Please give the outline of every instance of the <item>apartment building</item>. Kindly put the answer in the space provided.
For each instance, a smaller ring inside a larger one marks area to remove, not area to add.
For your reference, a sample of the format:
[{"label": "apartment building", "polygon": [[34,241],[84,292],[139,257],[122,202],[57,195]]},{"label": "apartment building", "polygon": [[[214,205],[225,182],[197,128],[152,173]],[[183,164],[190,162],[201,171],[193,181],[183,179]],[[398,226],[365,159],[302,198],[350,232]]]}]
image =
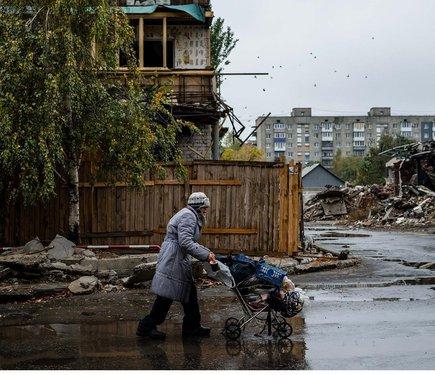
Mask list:
[{"label": "apartment building", "polygon": [[[382,134],[388,134],[393,135],[398,134],[416,141],[424,141],[435,140],[435,115],[415,116],[417,115],[397,116],[391,116],[391,107],[375,107],[370,109],[367,115],[357,116],[312,116],[312,108],[293,108],[289,116],[272,116],[266,119],[257,130],[255,134],[257,147],[263,150],[267,161],[273,161],[283,157],[287,160],[292,159],[297,162],[302,162],[305,166],[309,161],[318,162],[327,167],[331,166],[335,153],[340,149],[343,156],[350,156],[354,155],[363,156],[374,146],[379,142]],[[258,117],[256,121],[256,127],[266,118]]]}]

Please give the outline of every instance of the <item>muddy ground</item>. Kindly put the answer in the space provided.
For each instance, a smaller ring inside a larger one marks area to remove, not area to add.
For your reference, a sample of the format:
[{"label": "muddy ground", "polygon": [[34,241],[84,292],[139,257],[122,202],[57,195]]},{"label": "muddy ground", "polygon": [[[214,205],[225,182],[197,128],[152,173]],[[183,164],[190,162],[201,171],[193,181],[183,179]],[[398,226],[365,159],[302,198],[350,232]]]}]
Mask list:
[{"label": "muddy ground", "polygon": [[[176,304],[172,307],[167,321],[161,328],[169,335],[165,342],[157,343],[137,338],[135,332],[137,322],[148,310],[153,298],[147,288],[109,293],[102,292],[85,296],[61,297],[45,301],[0,305],[0,368],[5,369],[255,369],[435,369],[435,279],[433,270],[419,268],[421,264],[435,261],[435,236],[423,234],[359,231],[317,226],[308,231],[323,246],[335,251],[347,248],[351,253],[363,257],[363,262],[357,267],[292,276],[295,283],[305,289],[310,299],[301,314],[290,321],[295,331],[288,341],[260,334],[261,325],[249,325],[239,341],[227,342],[220,332],[226,319],[231,316],[241,317],[242,313],[237,300],[229,290],[222,286],[203,288],[199,292],[204,324],[213,329],[211,338],[183,340],[181,336],[182,309]],[[320,235],[337,231],[347,236]]]}]

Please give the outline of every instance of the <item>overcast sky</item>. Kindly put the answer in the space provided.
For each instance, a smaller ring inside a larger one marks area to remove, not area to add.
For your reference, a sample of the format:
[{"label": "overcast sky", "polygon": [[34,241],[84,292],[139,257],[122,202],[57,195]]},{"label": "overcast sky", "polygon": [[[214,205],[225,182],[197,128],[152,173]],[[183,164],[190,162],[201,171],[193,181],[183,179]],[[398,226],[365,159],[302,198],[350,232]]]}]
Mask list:
[{"label": "overcast sky", "polygon": [[235,109],[235,113],[249,126],[254,125],[255,118],[270,111],[275,115],[288,115],[292,107],[312,107],[315,115],[348,114],[364,114],[373,106],[391,106],[393,114],[435,114],[435,0],[221,0],[213,0],[213,8],[216,17],[223,17],[240,41],[230,57],[231,65],[225,68],[227,72],[267,72],[270,76],[246,77],[227,77],[222,92],[224,99]]}]

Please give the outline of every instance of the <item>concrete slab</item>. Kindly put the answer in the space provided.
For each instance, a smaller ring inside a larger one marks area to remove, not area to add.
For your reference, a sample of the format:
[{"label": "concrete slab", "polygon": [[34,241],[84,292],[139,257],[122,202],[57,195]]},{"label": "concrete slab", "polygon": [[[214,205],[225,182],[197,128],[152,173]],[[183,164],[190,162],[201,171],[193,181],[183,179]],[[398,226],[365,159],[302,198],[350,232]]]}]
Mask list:
[{"label": "concrete slab", "polygon": [[48,252],[48,258],[51,259],[61,260],[70,257],[74,254],[74,249],[75,245],[74,243],[59,235],[56,236],[52,241],[48,247],[52,247]]},{"label": "concrete slab", "polygon": [[112,270],[116,271],[117,275],[120,277],[130,276],[133,271],[134,267],[135,267],[143,263],[151,263],[157,261],[157,254],[140,254],[138,255],[128,255],[122,256],[115,258],[105,258],[99,259],[95,258],[84,258],[79,264],[85,267],[91,267],[92,271],[98,272]]},{"label": "concrete slab", "polygon": [[37,297],[41,297],[65,291],[69,284],[61,283],[54,283],[50,284],[42,283],[40,284],[34,284],[12,285],[8,286],[0,287],[0,303],[4,303],[20,301],[25,301]]}]

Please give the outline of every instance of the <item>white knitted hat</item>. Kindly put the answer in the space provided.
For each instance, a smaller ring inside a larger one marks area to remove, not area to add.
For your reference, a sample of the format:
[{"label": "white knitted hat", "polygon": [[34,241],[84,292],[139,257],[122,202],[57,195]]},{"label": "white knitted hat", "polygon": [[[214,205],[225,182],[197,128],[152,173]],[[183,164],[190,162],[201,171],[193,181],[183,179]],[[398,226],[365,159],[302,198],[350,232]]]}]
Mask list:
[{"label": "white knitted hat", "polygon": [[210,201],[208,197],[202,192],[195,192],[190,195],[188,199],[188,205],[195,206],[195,208],[210,207]]}]

